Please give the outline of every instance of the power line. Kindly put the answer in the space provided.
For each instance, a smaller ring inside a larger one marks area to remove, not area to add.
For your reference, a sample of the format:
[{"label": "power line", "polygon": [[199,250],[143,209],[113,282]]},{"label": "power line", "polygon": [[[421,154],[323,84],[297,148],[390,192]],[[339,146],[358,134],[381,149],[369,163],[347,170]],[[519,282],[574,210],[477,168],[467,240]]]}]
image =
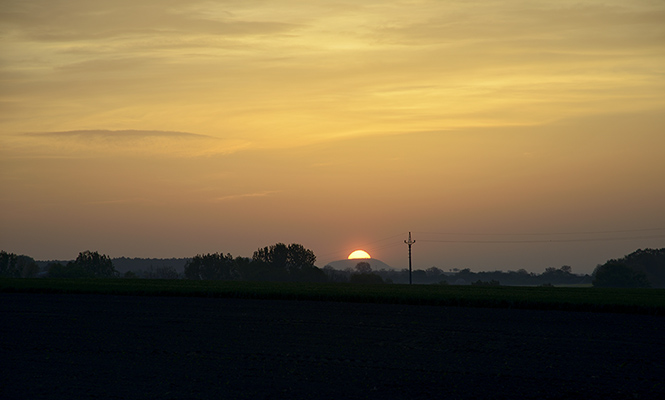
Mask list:
[{"label": "power line", "polygon": [[647,228],[645,229],[623,230],[588,231],[572,232],[554,232],[550,233],[540,232],[516,233],[485,233],[463,232],[415,232],[413,233],[436,235],[463,236],[543,236],[566,235],[577,235],[600,234],[630,233],[638,232],[661,231],[665,231],[665,228]]},{"label": "power line", "polygon": [[399,242],[392,242],[394,243],[387,244],[377,247],[373,247],[365,248],[369,251],[375,251],[384,249],[394,247],[400,246],[402,244]]},{"label": "power line", "polygon": [[[516,239],[504,240],[500,239],[492,240],[483,240],[445,239],[441,240],[431,239],[419,239],[420,242],[435,243],[483,244],[526,244],[549,243],[572,243],[595,242],[650,239],[665,238],[665,234],[658,234],[654,235],[627,236],[611,237],[592,237],[568,239],[563,238],[541,239]],[[665,231],[665,228],[646,228],[644,229],[622,230],[588,231],[576,232],[559,232],[549,233],[539,232],[517,233],[490,233],[456,232],[412,232],[417,234],[426,235],[467,236],[496,236],[500,237],[513,236],[551,236],[574,235],[604,235],[622,233],[653,232],[660,231]],[[375,246],[369,245],[380,243],[404,235],[404,233],[400,233],[362,244],[356,247],[362,248],[371,253],[377,251],[402,245],[402,241],[393,241]],[[327,253],[321,256],[323,258],[343,253],[347,250],[343,250]]]},{"label": "power line", "polygon": [[[404,232],[397,234],[381,239],[376,240],[358,245],[356,245],[356,248],[361,248],[369,252],[397,246],[401,244],[401,242],[395,242],[377,246],[378,247],[369,247],[369,245],[381,242],[398,237],[404,235]],[[347,250],[343,250],[332,252],[327,253],[319,256],[323,258],[343,253],[349,249],[345,249]]]},{"label": "power line", "polygon": [[381,239],[371,242],[366,243],[363,245],[361,246],[365,246],[383,241],[397,237],[401,236],[405,233],[401,233],[394,235]]},{"label": "power line", "polygon": [[649,236],[616,237],[600,238],[565,239],[550,239],[528,240],[433,240],[421,239],[421,242],[446,243],[499,243],[497,244],[506,243],[561,243],[584,242],[591,242],[614,241],[627,240],[642,239],[665,238],[665,235],[651,235]]}]

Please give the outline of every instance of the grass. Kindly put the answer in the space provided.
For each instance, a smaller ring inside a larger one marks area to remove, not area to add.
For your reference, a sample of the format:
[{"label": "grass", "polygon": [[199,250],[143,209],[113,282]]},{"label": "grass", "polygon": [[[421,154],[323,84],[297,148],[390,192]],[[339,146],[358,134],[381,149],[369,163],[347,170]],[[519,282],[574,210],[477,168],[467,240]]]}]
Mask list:
[{"label": "grass", "polygon": [[416,285],[361,285],[334,283],[294,283],[170,280],[121,279],[24,279],[0,278],[0,293],[20,292],[28,293],[97,294],[153,296],[177,296],[325,301],[446,306],[504,308],[577,311],[586,312],[608,312],[665,315],[665,289],[617,289],[554,287],[511,287]]}]

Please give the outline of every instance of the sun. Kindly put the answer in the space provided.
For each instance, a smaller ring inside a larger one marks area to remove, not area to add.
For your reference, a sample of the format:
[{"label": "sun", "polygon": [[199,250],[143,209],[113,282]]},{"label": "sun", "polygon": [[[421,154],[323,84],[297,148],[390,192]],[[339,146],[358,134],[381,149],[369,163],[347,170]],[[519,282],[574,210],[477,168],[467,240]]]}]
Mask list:
[{"label": "sun", "polygon": [[348,257],[348,259],[369,259],[371,258],[370,254],[363,250],[354,250]]}]

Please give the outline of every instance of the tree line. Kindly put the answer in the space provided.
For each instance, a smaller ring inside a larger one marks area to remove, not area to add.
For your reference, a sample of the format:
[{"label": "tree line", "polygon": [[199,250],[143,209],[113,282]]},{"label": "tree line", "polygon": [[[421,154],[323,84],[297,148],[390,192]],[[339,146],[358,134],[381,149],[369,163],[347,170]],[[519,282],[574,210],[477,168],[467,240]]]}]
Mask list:
[{"label": "tree line", "polygon": [[594,278],[593,285],[599,287],[644,287],[665,288],[665,248],[659,249],[640,249],[630,254],[618,259],[612,259],[603,264],[596,267],[593,273]]},{"label": "tree line", "polygon": [[[412,275],[413,282],[420,284],[495,285],[528,286],[575,285],[583,285],[590,284],[595,287],[640,288],[640,287],[665,288],[665,248],[659,249],[640,249],[619,259],[612,259],[603,264],[597,265],[592,274],[579,275],[573,273],[571,266],[563,266],[559,268],[549,267],[541,274],[531,273],[523,269],[515,271],[488,271],[474,272],[469,269],[460,269],[454,268],[447,272],[434,266],[424,270],[413,270]],[[408,283],[408,269],[368,271],[363,267],[363,274],[371,273],[381,278],[384,282],[393,283]],[[324,267],[324,271],[335,281],[351,281],[359,279],[358,272],[350,269],[343,271],[336,271]],[[367,281],[368,277],[362,278]]]},{"label": "tree line", "polygon": [[324,282],[328,280],[322,270],[315,266],[316,258],[313,252],[299,244],[286,245],[282,243],[277,244],[257,249],[251,258],[241,257],[234,257],[230,254],[215,253],[194,256],[185,266],[184,275],[185,279],[206,280],[237,280],[260,281],[291,281]]},{"label": "tree line", "polygon": [[[299,244],[277,244],[256,249],[252,257],[234,257],[228,253],[217,253],[199,254],[190,259],[171,259],[164,265],[153,266],[159,259],[150,259],[150,268],[140,271],[126,271],[123,275],[117,271],[111,258],[98,252],[86,251],[80,253],[75,260],[67,262],[49,262],[43,269],[32,257],[0,251],[0,276],[18,278],[48,277],[55,278],[122,278],[221,280],[328,282],[343,282],[368,284],[391,283],[407,283],[409,279],[409,270],[372,270],[370,262],[361,261],[353,268],[338,271],[330,266],[319,268],[315,266],[316,257],[312,251]],[[412,271],[413,283],[422,284],[509,285],[522,286],[590,284],[596,287],[665,287],[665,248],[638,250],[620,259],[613,259],[597,266],[591,275],[574,274],[571,267],[547,268],[542,274],[530,273],[523,269],[508,271],[473,272],[469,269],[452,269],[446,272],[436,267]],[[178,272],[174,266],[179,262],[185,262],[183,273]],[[120,258],[121,263],[131,259]]]},{"label": "tree line", "polygon": [[31,257],[0,251],[0,276],[17,278],[21,277],[80,278],[144,278],[161,279],[228,280],[276,281],[297,281],[324,282],[328,280],[322,270],[315,266],[316,257],[312,251],[299,244],[278,244],[257,249],[251,258],[243,257],[234,257],[230,254],[217,253],[199,254],[186,261],[183,274],[178,273],[172,265],[153,267],[140,272],[130,271],[120,274],[116,269],[110,257],[98,252],[87,251],[79,253],[75,260],[67,262],[49,262],[42,271],[37,262]]},{"label": "tree line", "polygon": [[[420,269],[413,270],[411,275],[413,283],[418,284],[466,285],[489,286],[487,285],[523,286],[562,285],[591,284],[592,276],[573,274],[571,266],[564,266],[560,268],[547,268],[542,274],[530,273],[523,269],[516,271],[488,271],[474,272],[467,268],[463,269],[452,268],[449,272],[433,266],[424,270]],[[409,269],[395,270],[382,269],[378,270],[372,270],[368,262],[361,262],[355,267],[339,271],[328,266],[324,267],[324,271],[329,277],[331,281],[342,282],[351,282],[376,283],[380,281],[387,283],[409,283]]]}]

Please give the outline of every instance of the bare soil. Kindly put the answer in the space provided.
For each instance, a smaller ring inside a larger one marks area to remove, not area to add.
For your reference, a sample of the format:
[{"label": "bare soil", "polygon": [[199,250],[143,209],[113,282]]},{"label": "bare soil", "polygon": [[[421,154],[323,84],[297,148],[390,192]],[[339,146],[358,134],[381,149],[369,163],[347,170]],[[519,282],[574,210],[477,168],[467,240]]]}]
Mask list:
[{"label": "bare soil", "polygon": [[207,398],[234,399],[306,399],[477,398],[574,399],[611,398],[634,399],[665,398],[665,318],[655,316],[547,311],[292,301],[197,298],[43,294],[0,294],[0,397],[4,399],[153,399]]}]

